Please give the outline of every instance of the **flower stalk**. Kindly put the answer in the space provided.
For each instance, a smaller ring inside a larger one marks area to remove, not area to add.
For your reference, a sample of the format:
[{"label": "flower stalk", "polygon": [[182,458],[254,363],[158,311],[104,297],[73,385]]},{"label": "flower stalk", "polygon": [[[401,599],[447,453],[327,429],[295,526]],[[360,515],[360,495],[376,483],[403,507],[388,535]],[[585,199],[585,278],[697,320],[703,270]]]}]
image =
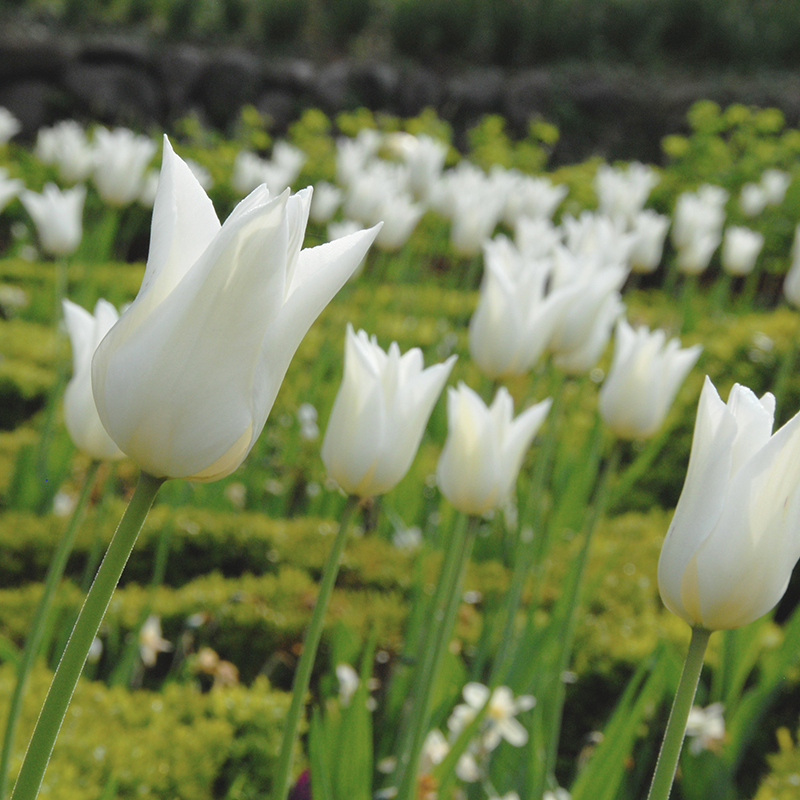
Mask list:
[{"label": "flower stalk", "polygon": [[691,640],[659,755],[649,794],[647,800],[668,800],[674,779],[683,742],[690,710],[693,704],[703,664],[704,657],[711,631],[695,625],[692,629]]},{"label": "flower stalk", "polygon": [[450,642],[455,623],[467,566],[480,522],[480,517],[473,515],[461,515],[450,536],[432,606],[431,623],[422,648],[422,658],[415,676],[412,693],[413,701],[407,726],[398,751],[399,758],[398,795],[399,800],[412,800],[415,795],[416,777],[420,753],[430,725],[432,695],[444,653]]},{"label": "flower stalk", "polygon": [[286,800],[289,793],[293,755],[304,704],[329,602],[332,594],[346,542],[352,516],[361,499],[357,496],[350,495],[344,508],[337,534],[325,565],[311,620],[305,634],[302,651],[293,682],[291,704],[287,715],[276,775],[274,797],[278,800]]},{"label": "flower stalk", "polygon": [[58,734],[91,646],[120,577],[129,557],[145,519],[164,480],[142,472],[131,500],[111,542],[76,622],[64,653],[54,676],[31,739],[12,796],[12,800],[34,800],[38,792]]}]

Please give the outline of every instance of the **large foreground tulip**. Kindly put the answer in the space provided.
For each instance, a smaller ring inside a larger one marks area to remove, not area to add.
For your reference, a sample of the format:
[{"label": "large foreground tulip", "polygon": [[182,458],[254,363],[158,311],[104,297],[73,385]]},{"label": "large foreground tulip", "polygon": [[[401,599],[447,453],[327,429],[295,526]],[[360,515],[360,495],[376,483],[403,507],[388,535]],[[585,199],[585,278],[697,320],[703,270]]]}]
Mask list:
[{"label": "large foreground tulip", "polygon": [[345,345],[344,378],[333,407],[323,443],[321,455],[330,476],[348,493],[363,497],[383,494],[395,486],[406,474],[417,451],[427,422],[455,361],[454,355],[445,362],[423,370],[423,357],[418,347],[402,355],[397,344],[392,342],[387,353],[363,331],[354,334],[352,326],[348,324]]},{"label": "large foreground tulip", "polygon": [[691,625],[709,630],[736,628],[753,621],[774,607],[785,591],[794,566],[800,555],[800,413],[772,435],[774,399],[770,393],[759,399],[748,389],[735,384],[725,405],[707,377],[700,399],[686,481],[661,552],[658,570],[659,589],[665,605]]},{"label": "large foreground tulip", "polygon": [[115,442],[153,477],[176,477],[209,481],[229,475],[244,459],[261,432],[289,364],[309,326],[358,265],[376,234],[375,228],[301,252],[312,191],[272,198],[262,185],[240,203],[221,227],[210,201],[187,165],[175,155],[165,138],[162,172],[154,207],[149,259],[137,298],[99,346],[93,362],[94,395],[102,422]]}]

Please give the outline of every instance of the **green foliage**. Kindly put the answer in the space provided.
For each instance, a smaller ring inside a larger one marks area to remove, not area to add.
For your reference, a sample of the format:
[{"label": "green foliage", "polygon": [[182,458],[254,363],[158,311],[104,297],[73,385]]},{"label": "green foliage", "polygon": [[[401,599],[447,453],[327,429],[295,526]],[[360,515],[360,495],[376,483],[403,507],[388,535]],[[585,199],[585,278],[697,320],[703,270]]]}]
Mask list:
[{"label": "green foliage", "polygon": [[[286,694],[272,690],[263,677],[250,686],[217,687],[203,695],[195,685],[171,683],[158,693],[112,688],[82,680],[72,702],[46,774],[42,792],[60,800],[101,798],[109,785],[114,784],[116,798],[131,798],[145,795],[189,800],[210,800],[217,797],[244,799],[262,796],[269,791],[280,741],[280,727],[290,699]],[[30,692],[25,703],[19,747],[12,769],[18,770],[24,748],[51,677],[45,670],[33,672]],[[6,666],[0,668],[0,703],[5,706],[13,684],[14,671]]]},{"label": "green foliage", "polygon": [[538,121],[532,121],[529,126],[529,134],[527,138],[518,142],[513,142],[505,131],[505,119],[498,115],[485,115],[479,124],[467,133],[470,147],[469,159],[488,171],[493,165],[499,165],[509,169],[513,168],[528,173],[538,173],[545,167],[551,147],[558,140],[558,131],[554,126]]},{"label": "green foliage", "polygon": [[800,751],[787,728],[780,728],[777,733],[779,751],[768,757],[771,771],[763,780],[758,791],[753,800],[795,800],[800,782]]}]

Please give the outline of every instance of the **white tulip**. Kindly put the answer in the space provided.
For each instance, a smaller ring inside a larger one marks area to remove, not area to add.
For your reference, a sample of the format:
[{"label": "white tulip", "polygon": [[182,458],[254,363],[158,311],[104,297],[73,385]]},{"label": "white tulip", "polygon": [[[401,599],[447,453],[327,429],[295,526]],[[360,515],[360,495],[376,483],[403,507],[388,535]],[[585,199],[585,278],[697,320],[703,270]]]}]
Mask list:
[{"label": "white tulip", "polygon": [[747,275],[753,270],[764,243],[764,238],[762,234],[745,227],[737,226],[729,226],[725,231],[722,248],[721,263],[724,270],[731,275],[740,276]]},{"label": "white tulip", "polygon": [[18,133],[22,130],[22,126],[19,120],[6,108],[0,106],[0,145],[5,144]]},{"label": "white tulip", "polygon": [[321,223],[327,223],[336,212],[341,204],[343,197],[343,191],[339,188],[325,181],[322,181],[315,185],[310,213],[310,217],[314,222]]},{"label": "white tulip", "polygon": [[83,181],[88,178],[92,171],[94,163],[94,152],[81,125],[73,120],[65,120],[49,128],[42,128],[37,132],[36,154],[44,163],[56,165],[61,180],[73,184]]},{"label": "white tulip", "polygon": [[135,300],[101,343],[92,362],[94,395],[102,422],[116,443],[154,477],[180,477],[196,480],[215,480],[231,473],[245,458],[261,432],[292,357],[312,322],[356,268],[375,236],[374,229],[301,252],[311,195],[310,190],[271,199],[265,187],[259,188],[239,204],[221,227],[211,202],[185,163],[175,155],[165,138],[161,177],[154,207],[149,257],[142,286]]},{"label": "white tulip", "polygon": [[[471,356],[482,372],[492,378],[523,374],[532,368],[547,348],[555,330],[565,313],[572,294],[559,290],[545,296],[545,289],[550,276],[549,264],[542,261],[524,259],[508,240],[497,239],[485,243],[484,250],[485,271],[477,306],[469,325],[469,347]],[[511,266],[505,262],[510,258],[520,262]]]},{"label": "white tulip", "polygon": [[663,330],[650,331],[646,326],[635,330],[623,319],[617,323],[613,358],[609,373],[599,393],[599,411],[604,421],[618,437],[629,439],[651,438],[661,426],[681,384],[699,357],[703,347],[697,345],[681,350],[678,338],[667,341]]},{"label": "white tulip", "polygon": [[44,252],[52,256],[61,257],[69,255],[75,251],[80,243],[83,235],[82,220],[86,191],[85,186],[80,185],[67,190],[60,190],[55,184],[47,183],[41,194],[28,190],[23,191],[20,195],[20,200],[36,225],[41,247]]},{"label": "white tulip", "polygon": [[64,319],[72,348],[73,375],[65,390],[64,399],[64,415],[66,428],[76,446],[96,460],[110,460],[122,458],[124,455],[107,433],[99,417],[92,392],[91,375],[92,358],[99,343],[118,319],[117,311],[111,304],[102,299],[98,301],[92,314],[66,298],[63,302]]},{"label": "white tulip", "polygon": [[748,217],[754,217],[759,215],[763,211],[767,204],[767,195],[764,189],[760,184],[752,183],[747,183],[742,186],[739,197],[739,205],[743,214]]},{"label": "white tulip", "polygon": [[670,222],[669,218],[650,209],[644,209],[634,218],[631,231],[633,238],[633,243],[630,253],[630,259],[631,271],[639,273],[650,273],[656,270],[661,261],[667,232]]},{"label": "white tulip", "polygon": [[354,332],[348,323],[345,341],[344,376],[333,406],[323,442],[321,455],[329,475],[348,494],[364,497],[384,494],[394,487],[410,468],[434,405],[451,371],[456,356],[424,370],[422,352],[417,347],[402,355],[396,342],[390,345],[388,352],[382,350],[374,337],[370,340],[365,331]]},{"label": "white tulip", "polygon": [[442,493],[456,509],[468,514],[479,515],[502,506],[510,499],[525,453],[549,411],[552,402],[549,398],[529,408],[513,419],[513,399],[503,386],[499,389],[490,407],[486,406],[478,394],[461,382],[457,389],[448,388],[448,435],[437,466],[437,483]]},{"label": "white tulip", "polygon": [[105,202],[113,206],[125,206],[136,200],[142,191],[145,172],[157,149],[156,143],[148,137],[138,135],[126,128],[117,128],[111,131],[101,127],[94,131],[94,155],[93,176],[94,182],[100,195]]},{"label": "white tulip", "polygon": [[616,168],[603,163],[598,167],[594,183],[598,201],[598,209],[601,213],[622,221],[626,226],[630,226],[637,215],[643,208],[653,188],[661,179],[652,167],[636,162],[632,162],[625,168]]},{"label": "white tulip", "polygon": [[783,171],[776,169],[766,169],[761,177],[760,184],[764,192],[767,205],[779,205],[783,200],[791,181],[790,175]]},{"label": "white tulip", "polygon": [[707,377],[699,403],[685,484],[663,545],[658,568],[659,589],[666,607],[689,623],[710,630],[735,628],[748,623],[767,613],[783,596],[800,553],[800,413],[772,434],[775,400],[770,393],[759,399],[748,389],[735,384],[725,405]]}]

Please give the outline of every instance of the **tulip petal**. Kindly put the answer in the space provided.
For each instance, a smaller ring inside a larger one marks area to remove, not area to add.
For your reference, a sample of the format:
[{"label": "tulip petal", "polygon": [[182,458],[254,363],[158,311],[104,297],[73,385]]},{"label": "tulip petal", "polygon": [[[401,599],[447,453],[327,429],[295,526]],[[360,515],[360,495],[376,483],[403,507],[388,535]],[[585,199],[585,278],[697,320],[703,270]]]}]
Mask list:
[{"label": "tulip petal", "polygon": [[266,330],[262,343],[260,362],[255,368],[255,377],[253,407],[261,410],[261,418],[255,421],[254,435],[258,435],[274,402],[278,389],[293,356],[312,323],[361,262],[380,228],[376,226],[319,246],[302,250],[291,284],[285,294],[286,299],[278,315]]},{"label": "tulip petal", "polygon": [[205,251],[221,227],[211,201],[189,168],[174,152],[165,135],[159,187],[154,201],[149,252],[146,270],[137,299],[149,294],[149,305],[156,305],[168,295]]}]

